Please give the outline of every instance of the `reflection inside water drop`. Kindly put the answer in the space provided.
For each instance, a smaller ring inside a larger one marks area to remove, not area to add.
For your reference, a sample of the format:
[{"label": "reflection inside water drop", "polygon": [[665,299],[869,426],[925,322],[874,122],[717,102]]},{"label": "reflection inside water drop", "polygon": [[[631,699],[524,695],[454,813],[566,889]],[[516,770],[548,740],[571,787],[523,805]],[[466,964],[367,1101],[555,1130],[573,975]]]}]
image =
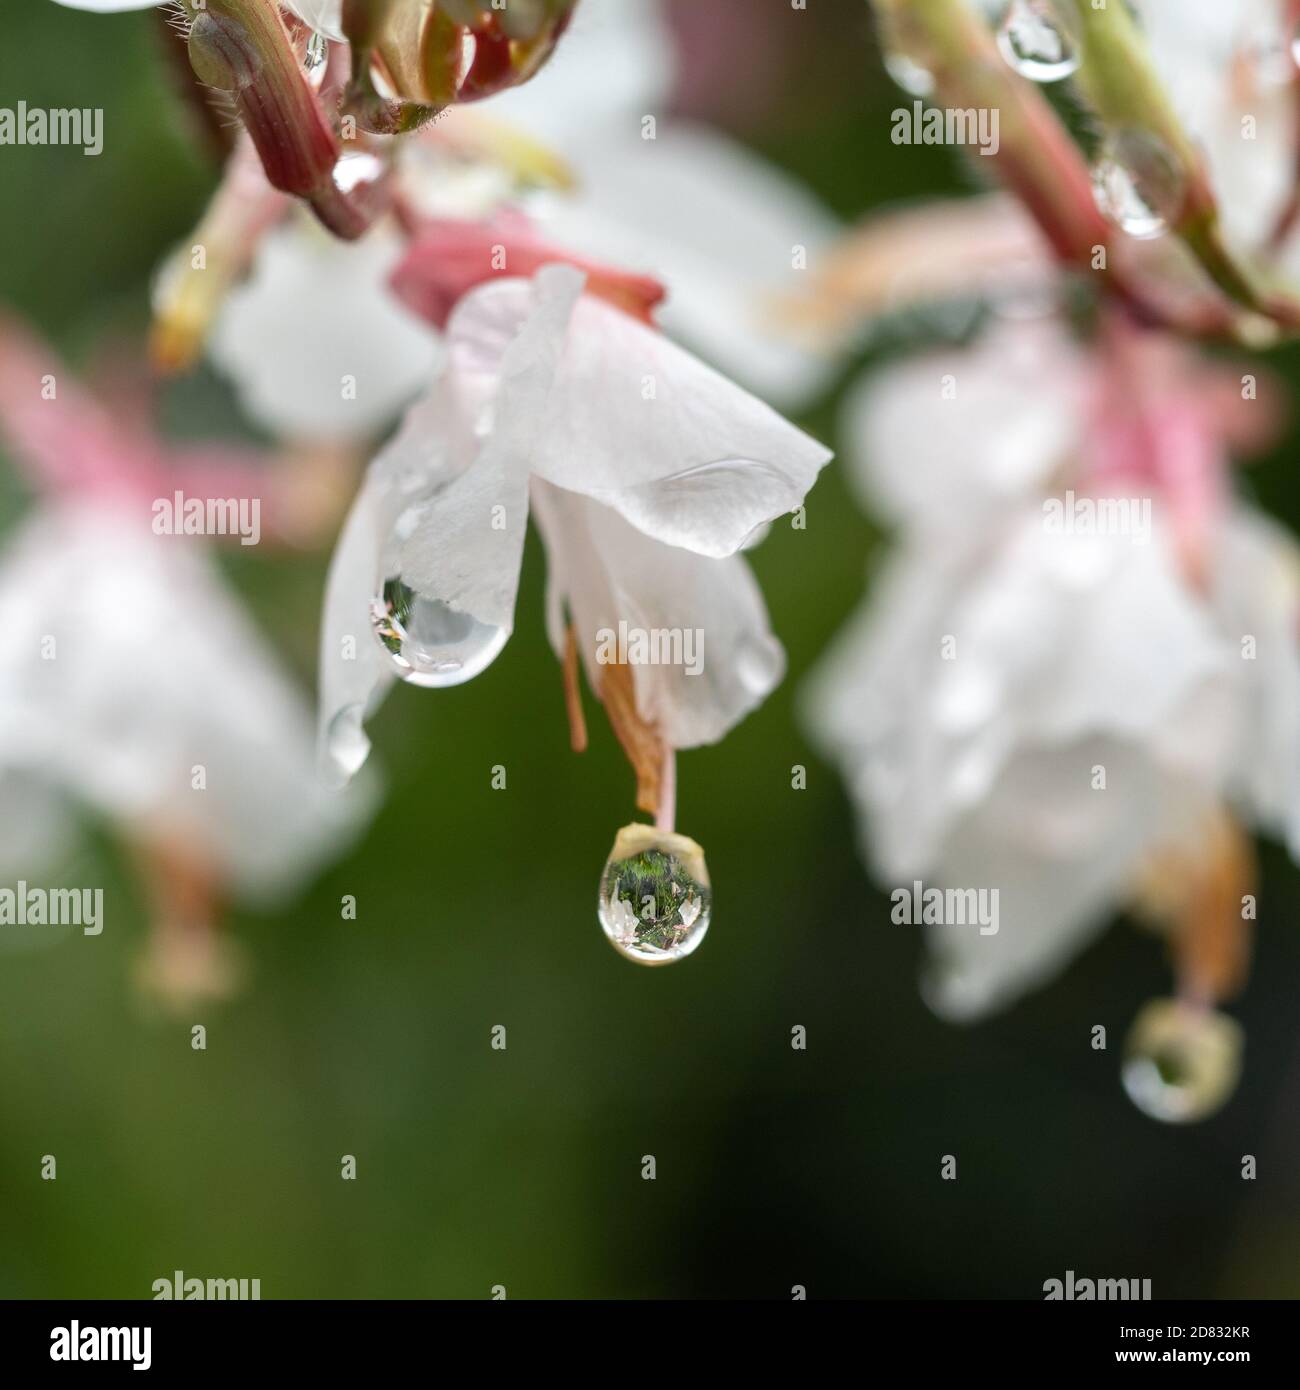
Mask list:
[{"label": "reflection inside water drop", "polygon": [[620,829],[603,872],[599,888],[598,917],[607,938],[619,953],[638,963],[651,965],[675,962],[692,953],[702,942],[711,918],[712,894],[702,848],[687,836],[661,831],[651,825],[635,823]]},{"label": "reflection inside water drop", "polygon": [[1180,216],[1185,195],[1184,179],[1173,156],[1159,139],[1144,131],[1126,130],[1114,133],[1106,139],[1093,166],[1092,183],[1094,199],[1100,211],[1113,223],[1134,238],[1144,240],[1160,237]]},{"label": "reflection inside water drop", "polygon": [[482,672],[500,652],[508,636],[505,628],[483,622],[436,599],[422,595],[399,576],[384,579],[379,596],[371,604],[372,629],[402,678],[420,686],[443,687],[464,683]]},{"label": "reflection inside water drop", "polygon": [[998,46],[1009,65],[1022,76],[1039,83],[1056,82],[1072,75],[1080,65],[1080,42],[1077,19],[1064,0],[1009,0],[997,31]]},{"label": "reflection inside water drop", "polygon": [[1218,1111],[1234,1092],[1240,1075],[1243,1036],[1240,1026],[1232,1019],[1211,1009],[1194,1007],[1177,1000],[1153,1000],[1138,1015],[1126,1041],[1122,1077],[1126,1091],[1136,1106],[1150,1117],[1168,1123],[1185,1123],[1204,1119]]}]

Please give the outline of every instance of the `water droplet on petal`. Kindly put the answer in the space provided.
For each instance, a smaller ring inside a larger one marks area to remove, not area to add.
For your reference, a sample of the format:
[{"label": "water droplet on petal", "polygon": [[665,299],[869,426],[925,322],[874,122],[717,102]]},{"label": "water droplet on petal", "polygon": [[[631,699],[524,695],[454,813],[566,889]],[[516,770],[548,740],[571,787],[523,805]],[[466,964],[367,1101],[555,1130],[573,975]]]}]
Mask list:
[{"label": "water droplet on petal", "polygon": [[506,642],[508,634],[501,626],[484,622],[441,601],[421,594],[398,575],[386,578],[371,605],[372,629],[402,679],[424,687],[445,687],[460,684],[477,676],[494,660]]},{"label": "water droplet on petal", "polygon": [[1134,238],[1144,240],[1160,237],[1180,215],[1185,196],[1185,181],[1174,157],[1158,138],[1140,130],[1123,130],[1108,136],[1092,169],[1092,187],[1096,205],[1110,221]]},{"label": "water droplet on petal", "polygon": [[894,50],[883,53],[883,63],[887,73],[899,88],[910,95],[922,98],[930,96],[935,91],[935,80],[931,72],[919,63],[900,51]]},{"label": "water droplet on petal", "polygon": [[1204,1119],[1218,1111],[1234,1092],[1240,1075],[1243,1033],[1236,1021],[1217,1011],[1167,999],[1150,1001],[1138,1015],[1126,1040],[1122,1077],[1127,1094],[1137,1107],[1152,1118],[1169,1123],[1184,1123]]},{"label": "water droplet on petal", "polygon": [[331,719],[326,732],[326,752],[333,768],[343,779],[350,779],[358,772],[368,756],[370,743],[363,729],[363,711],[361,705],[349,705],[336,713]]},{"label": "water droplet on petal", "polygon": [[784,659],[780,650],[774,643],[755,639],[744,642],[734,654],[733,667],[743,688],[753,695],[766,696],[780,679],[784,668]]},{"label": "water droplet on petal", "polygon": [[1008,64],[1022,76],[1039,83],[1052,83],[1068,77],[1078,69],[1080,62],[1080,38],[1077,18],[1062,0],[1010,0],[997,31],[997,44]]},{"label": "water droplet on petal", "polygon": [[632,823],[619,831],[600,880],[598,917],[608,940],[620,954],[637,963],[653,965],[675,962],[692,953],[701,944],[710,922],[712,902],[711,888],[702,848],[690,838],[641,823]]},{"label": "water droplet on petal", "polygon": [[888,16],[879,15],[877,19],[879,40],[883,65],[888,75],[900,89],[915,97],[923,98],[932,95],[936,86],[935,78],[923,61],[926,55],[901,41],[897,25]]}]

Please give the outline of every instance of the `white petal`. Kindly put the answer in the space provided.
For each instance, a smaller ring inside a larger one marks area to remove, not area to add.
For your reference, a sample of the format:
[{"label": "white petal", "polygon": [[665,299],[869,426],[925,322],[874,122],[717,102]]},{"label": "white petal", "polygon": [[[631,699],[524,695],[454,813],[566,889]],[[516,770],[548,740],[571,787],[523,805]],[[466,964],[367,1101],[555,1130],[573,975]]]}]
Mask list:
[{"label": "white petal", "polygon": [[[1093,538],[1050,534],[1036,512],[1026,512],[989,553],[977,545],[958,552],[918,542],[893,561],[859,624],[842,640],[813,693],[812,717],[838,758],[869,825],[874,861],[886,877],[926,871],[941,859],[946,838],[965,815],[977,815],[1010,761],[1025,748],[1058,748],[1092,736],[1129,740],[1208,784],[1221,785],[1226,775],[1230,729],[1227,650],[1196,598],[1183,587],[1171,545],[1158,527],[1146,546],[1124,537]],[[1031,819],[1025,835],[1055,853],[1069,840],[1065,829]],[[1196,733],[1190,740],[1183,719],[1194,720]]]},{"label": "white petal", "polygon": [[402,254],[402,240],[388,227],[377,227],[360,241],[348,243],[329,237],[300,213],[262,239],[250,278],[230,294],[214,330],[209,352],[218,368],[231,377],[249,416],[274,434],[293,438],[363,441],[381,432],[430,381],[440,353],[438,336],[404,307],[388,289],[387,278]]},{"label": "white petal", "polygon": [[484,287],[461,300],[448,326],[449,366],[428,397],[411,410],[397,437],[376,459],[372,469],[395,495],[405,494],[393,562],[405,583],[425,596],[507,634],[511,631],[528,510],[528,466],[540,420],[545,418],[565,340],[584,278],[577,272],[558,266],[546,269],[533,281],[506,281]]},{"label": "white petal", "polygon": [[[1106,925],[1124,899],[1148,852],[1188,834],[1208,807],[1205,786],[1151,763],[1141,748],[1100,737],[1082,743],[1024,754],[1010,764],[980,811],[962,820],[925,886],[997,890],[997,933],[982,934],[977,925],[948,922],[925,928],[930,957],[925,997],[937,1013],[953,1021],[971,1021],[1008,1004],[1053,977]],[[1026,838],[1025,832],[1046,822],[1057,830],[1054,849]],[[1091,788],[1091,769],[1099,763],[1108,770],[1108,790],[1102,794]]]},{"label": "white petal", "polygon": [[543,215],[555,240],[594,257],[656,275],[670,290],[660,317],[665,330],[682,339],[712,363],[782,409],[795,409],[826,388],[834,361],[806,352],[779,314],[779,300],[804,290],[824,251],[840,234],[835,220],[799,184],[731,140],[690,122],[661,123],[654,140],[642,140],[639,130],[603,127],[567,150],[580,184],[573,197],[552,199]]},{"label": "white petal", "polygon": [[[564,488],[582,493],[618,510],[628,521],[657,540],[716,558],[736,552],[759,526],[797,508],[831,453],[762,403],[651,329],[590,295],[582,297],[575,309],[554,386],[533,424],[529,460],[532,473]],[[503,295],[520,295],[521,285],[488,286]]]},{"label": "white petal", "polygon": [[335,41],[344,41],[341,16],[343,0],[281,0],[282,6],[298,16],[303,22],[316,31]]},{"label": "white petal", "polygon": [[1081,444],[1090,378],[1087,362],[1060,329],[1048,321],[1021,321],[993,330],[970,349],[936,351],[883,369],[866,377],[846,401],[842,426],[849,459],[867,505],[895,523],[971,530],[1037,490]]},{"label": "white petal", "polygon": [[536,482],[533,494],[534,515],[547,548],[549,633],[558,656],[564,651],[563,612],[566,607],[574,624],[589,683],[598,691],[604,669],[599,660],[603,634],[606,653],[624,623],[630,633],[655,634],[665,664],[631,662],[639,715],[677,749],[716,742],[766,698],[785,672],[784,652],[770,628],[761,592],[746,562],[738,556],[715,560],[666,546],[643,535],[613,511],[576,494]]},{"label": "white petal", "polygon": [[101,13],[111,13],[145,9],[168,3],[170,0],[55,0],[56,3],[68,8]]},{"label": "white petal", "polygon": [[393,666],[371,630],[370,605],[376,593],[382,546],[394,519],[387,492],[373,474],[365,480],[344,524],[331,563],[326,584],[320,646],[319,689],[319,754],[323,777],[330,785],[341,786],[361,768],[371,747],[362,725],[381,701],[395,677]]},{"label": "white petal", "polygon": [[[358,828],[365,802],[325,796],[314,778],[310,710],[222,586],[195,540],[151,535],[146,503],[136,510],[78,506],[41,514],[24,525],[0,568],[0,621],[8,637],[0,654],[0,773],[39,774],[116,823],[170,836],[208,858],[228,884],[241,893],[268,897],[294,886]],[[56,660],[41,658],[45,637],[56,639]],[[191,785],[197,766],[204,770],[204,790]]]}]

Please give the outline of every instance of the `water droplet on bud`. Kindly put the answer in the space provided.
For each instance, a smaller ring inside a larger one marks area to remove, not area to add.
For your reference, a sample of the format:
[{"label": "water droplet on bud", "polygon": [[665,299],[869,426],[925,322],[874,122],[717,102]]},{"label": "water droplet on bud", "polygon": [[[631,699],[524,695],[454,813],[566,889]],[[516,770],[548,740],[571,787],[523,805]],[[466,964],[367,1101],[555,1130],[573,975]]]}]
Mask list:
[{"label": "water droplet on bud", "polygon": [[1217,1112],[1234,1092],[1240,1075],[1243,1035],[1239,1024],[1224,1014],[1171,999],[1150,1001],[1139,1013],[1126,1040],[1122,1076],[1124,1086],[1132,1102],[1149,1117],[1168,1123],[1185,1123],[1201,1120]]},{"label": "water droplet on bud", "polygon": [[997,31],[997,44],[1008,64],[1023,77],[1039,83],[1052,83],[1071,76],[1079,67],[1081,44],[1077,18],[1062,0],[1009,0]]},{"label": "water droplet on bud", "polygon": [[1180,216],[1185,196],[1185,182],[1176,161],[1162,141],[1142,130],[1122,130],[1107,137],[1092,168],[1092,185],[1095,202],[1103,215],[1129,235],[1140,240],[1153,239],[1163,234]]},{"label": "water droplet on bud", "polygon": [[655,965],[679,960],[695,951],[705,936],[711,916],[712,894],[703,849],[691,838],[635,822],[619,830],[600,881],[598,915],[606,937],[620,954],[637,963]]}]

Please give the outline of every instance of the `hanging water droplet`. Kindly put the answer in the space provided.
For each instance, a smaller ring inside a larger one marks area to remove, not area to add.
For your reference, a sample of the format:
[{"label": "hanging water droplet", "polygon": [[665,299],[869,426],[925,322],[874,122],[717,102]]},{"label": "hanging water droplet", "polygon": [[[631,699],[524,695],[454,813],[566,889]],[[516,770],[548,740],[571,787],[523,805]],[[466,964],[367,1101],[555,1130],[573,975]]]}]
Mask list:
[{"label": "hanging water droplet", "polygon": [[997,44],[1008,64],[1022,76],[1039,83],[1052,83],[1071,76],[1079,67],[1081,43],[1077,18],[1062,0],[1009,0],[997,31]]},{"label": "hanging water droplet", "polygon": [[712,902],[711,888],[702,848],[690,838],[635,822],[619,830],[601,878],[597,913],[606,937],[620,954],[638,963],[652,965],[674,962],[692,953],[702,942],[710,921]]},{"label": "hanging water droplet", "polygon": [[1139,1013],[1126,1040],[1122,1077],[1127,1094],[1137,1107],[1152,1118],[1169,1123],[1184,1123],[1204,1119],[1218,1111],[1234,1092],[1240,1075],[1243,1035],[1239,1024],[1224,1014],[1171,999],[1150,1001]]},{"label": "hanging water droplet", "polygon": [[1138,130],[1122,130],[1107,137],[1092,168],[1092,186],[1095,201],[1102,214],[1133,238],[1144,240],[1161,236],[1180,216],[1185,196],[1185,181],[1176,161],[1162,141],[1146,132]]},{"label": "hanging water droplet", "polygon": [[378,641],[388,653],[399,675],[406,681],[425,687],[448,687],[470,680],[487,668],[503,648],[509,634],[503,627],[483,622],[436,599],[421,594],[405,582],[400,575],[384,578],[379,595],[371,603],[372,627]]},{"label": "hanging water droplet", "polygon": [[363,729],[363,707],[358,704],[344,707],[331,718],[326,732],[325,745],[331,769],[340,781],[347,782],[358,772],[368,756],[370,743]]}]

